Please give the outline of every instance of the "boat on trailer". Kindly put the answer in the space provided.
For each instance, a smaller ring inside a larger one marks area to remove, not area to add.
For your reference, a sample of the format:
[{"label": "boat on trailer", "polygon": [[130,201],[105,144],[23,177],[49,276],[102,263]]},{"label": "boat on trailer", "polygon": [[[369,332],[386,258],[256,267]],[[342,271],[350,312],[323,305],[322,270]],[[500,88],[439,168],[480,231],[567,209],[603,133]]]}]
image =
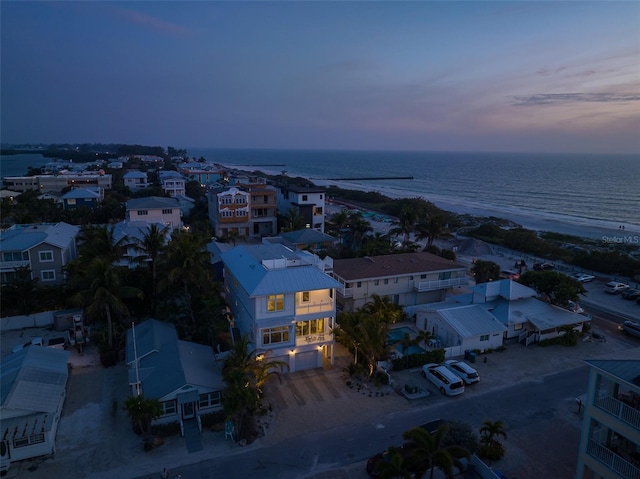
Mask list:
[{"label": "boat on trailer", "polygon": [[619,329],[627,333],[637,337],[640,337],[640,322],[630,321],[625,321],[617,327],[619,328]]}]

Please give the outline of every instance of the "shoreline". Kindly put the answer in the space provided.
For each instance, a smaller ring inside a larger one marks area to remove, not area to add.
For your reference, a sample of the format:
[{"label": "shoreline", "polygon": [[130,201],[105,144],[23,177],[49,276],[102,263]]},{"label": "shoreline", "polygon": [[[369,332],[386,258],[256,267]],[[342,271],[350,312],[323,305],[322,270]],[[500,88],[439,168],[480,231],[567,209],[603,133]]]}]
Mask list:
[{"label": "shoreline", "polygon": [[[600,240],[605,243],[631,244],[640,246],[640,224],[627,223],[616,223],[601,219],[583,218],[547,212],[528,211],[518,207],[509,207],[490,204],[475,203],[467,200],[439,196],[415,195],[409,191],[372,185],[368,186],[347,181],[310,179],[300,175],[319,187],[335,187],[346,190],[352,190],[370,192],[377,192],[392,199],[411,198],[418,197],[432,203],[442,210],[461,215],[468,215],[480,217],[488,217],[492,216],[509,220],[520,225],[524,228],[539,232],[551,232],[569,235],[592,240]],[[249,167],[242,167],[218,163],[228,169],[243,171],[260,171],[268,175],[278,176],[282,172],[268,169],[257,169]]]}]

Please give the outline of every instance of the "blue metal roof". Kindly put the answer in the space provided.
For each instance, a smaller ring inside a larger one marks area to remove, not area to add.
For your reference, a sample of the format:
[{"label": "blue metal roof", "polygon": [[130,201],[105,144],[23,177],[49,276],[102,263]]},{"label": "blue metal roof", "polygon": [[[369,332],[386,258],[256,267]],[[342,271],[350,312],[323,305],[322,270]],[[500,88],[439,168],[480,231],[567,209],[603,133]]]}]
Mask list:
[{"label": "blue metal roof", "polygon": [[[251,297],[262,296],[273,294],[283,294],[301,291],[308,291],[341,287],[339,283],[305,260],[308,256],[293,251],[280,244],[262,244],[253,246],[242,245],[221,254],[225,267],[238,281]],[[295,265],[269,268],[264,265],[263,262],[275,261],[295,263]]]}]

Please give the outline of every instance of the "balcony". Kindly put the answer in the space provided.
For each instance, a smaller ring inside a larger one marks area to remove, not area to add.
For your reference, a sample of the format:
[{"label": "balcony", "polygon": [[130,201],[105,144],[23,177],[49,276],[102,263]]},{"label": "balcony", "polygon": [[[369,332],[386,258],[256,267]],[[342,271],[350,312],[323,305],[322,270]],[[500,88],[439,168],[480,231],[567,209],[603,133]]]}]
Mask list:
[{"label": "balcony", "polygon": [[587,454],[603,464],[612,471],[618,474],[619,477],[626,479],[640,479],[640,468],[632,463],[626,460],[615,452],[604,445],[594,440],[589,440],[587,447]]},{"label": "balcony", "polygon": [[301,303],[296,305],[296,315],[302,315],[318,313],[327,312],[331,312],[334,310],[335,304],[333,300],[329,300],[327,301],[321,301],[313,304]]},{"label": "balcony", "polygon": [[469,284],[469,279],[466,277],[459,278],[453,278],[442,280],[422,281],[418,281],[414,282],[414,290],[418,292],[422,292],[431,291],[442,289],[447,289],[453,287],[461,286],[465,286]]},{"label": "balcony", "polygon": [[0,264],[0,269],[4,271],[10,270],[11,271],[20,268],[25,267],[29,267],[30,265],[30,261],[28,260],[19,260],[17,261],[1,261]]},{"label": "balcony", "polygon": [[344,298],[351,298],[354,296],[353,289],[354,288],[346,288],[342,287],[344,288],[337,288],[336,291]]},{"label": "balcony", "polygon": [[600,396],[595,402],[596,407],[603,410],[616,417],[622,421],[630,425],[640,431],[640,410],[639,410],[612,396]]}]

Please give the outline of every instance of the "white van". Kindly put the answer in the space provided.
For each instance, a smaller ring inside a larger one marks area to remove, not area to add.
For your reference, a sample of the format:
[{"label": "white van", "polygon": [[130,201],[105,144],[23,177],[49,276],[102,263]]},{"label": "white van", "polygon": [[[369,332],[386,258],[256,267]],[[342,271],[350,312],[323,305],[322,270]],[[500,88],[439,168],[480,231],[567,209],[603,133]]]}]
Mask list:
[{"label": "white van", "polygon": [[445,366],[452,372],[462,379],[467,384],[471,384],[479,381],[480,379],[478,374],[476,370],[467,364],[461,361],[453,360],[445,360]]},{"label": "white van", "polygon": [[434,363],[424,364],[422,368],[422,375],[427,379],[437,386],[441,393],[450,396],[458,395],[463,393],[465,389],[464,381],[459,377],[445,367]]}]

